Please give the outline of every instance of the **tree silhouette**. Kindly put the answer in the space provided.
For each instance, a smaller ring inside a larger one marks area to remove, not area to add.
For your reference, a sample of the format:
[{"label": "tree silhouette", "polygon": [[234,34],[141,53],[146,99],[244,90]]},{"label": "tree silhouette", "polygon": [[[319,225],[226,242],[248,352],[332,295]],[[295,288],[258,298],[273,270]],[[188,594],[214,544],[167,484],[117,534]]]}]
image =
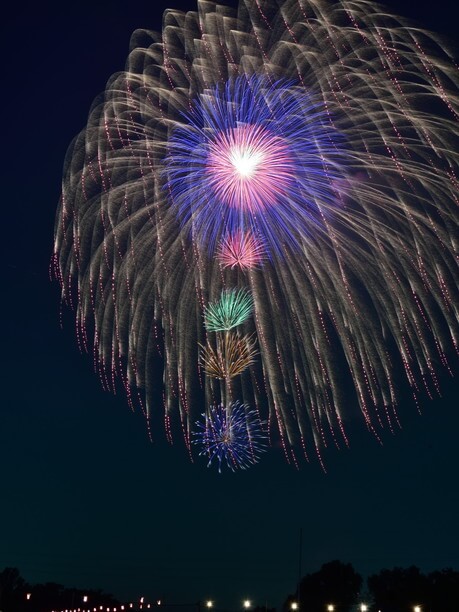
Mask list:
[{"label": "tree silhouette", "polygon": [[402,568],[384,569],[378,573],[369,577],[367,583],[370,594],[376,607],[393,612],[405,612],[410,609],[412,610],[414,605],[428,602],[429,598],[429,581],[427,577],[420,572],[419,568],[413,566],[406,569]]},{"label": "tree silhouette", "polygon": [[459,572],[451,569],[442,569],[444,570],[432,572],[428,575],[429,589],[430,593],[429,602],[431,612],[457,612],[459,609]]},{"label": "tree silhouette", "polygon": [[[100,606],[109,607],[114,607],[119,605],[119,601],[111,595],[103,592],[100,590],[84,589],[68,588],[56,583],[36,584],[31,589],[31,607],[34,610],[59,610],[85,608],[87,606],[100,608]],[[87,602],[86,604],[83,597],[87,597]]]},{"label": "tree silhouette", "polygon": [[7,612],[17,612],[24,609],[25,595],[28,585],[21,576],[19,570],[15,568],[6,567],[0,574],[0,610]]},{"label": "tree silhouette", "polygon": [[[407,568],[384,569],[368,578],[367,582],[373,609],[385,612],[407,612],[417,605],[428,612],[459,612],[459,571],[444,569],[424,575],[416,566]],[[87,607],[94,608],[118,607],[120,602],[112,596],[99,590],[70,588],[52,582],[31,586],[22,577],[18,569],[6,567],[0,574],[0,612],[48,612],[52,610],[72,610]],[[304,576],[299,583],[299,593],[289,596],[283,606],[284,612],[292,612],[291,603],[296,602],[302,612],[326,612],[327,605],[333,604],[335,612],[355,612],[362,583],[362,578],[351,565],[336,560],[325,564],[318,571]],[[275,612],[275,609],[258,606],[251,612]],[[25,596],[28,592],[31,596],[29,601]],[[83,598],[87,596],[87,604]]]},{"label": "tree silhouette", "polygon": [[[100,608],[100,606],[113,608],[119,606],[119,601],[111,595],[99,590],[69,588],[59,584],[50,582],[43,584],[30,585],[25,582],[17,568],[5,568],[0,574],[0,612],[46,612],[53,610],[79,609],[85,607],[84,597],[87,597],[87,606]],[[30,593],[30,600],[25,596]]]},{"label": "tree silhouette", "polygon": [[[333,605],[336,612],[347,612],[357,601],[362,582],[362,578],[354,569],[352,565],[336,560],[322,565],[320,570],[314,573],[305,575],[300,581],[299,592],[300,608],[309,612],[324,612],[328,603]],[[297,598],[290,595],[284,605],[284,610],[290,610],[292,601]]]}]

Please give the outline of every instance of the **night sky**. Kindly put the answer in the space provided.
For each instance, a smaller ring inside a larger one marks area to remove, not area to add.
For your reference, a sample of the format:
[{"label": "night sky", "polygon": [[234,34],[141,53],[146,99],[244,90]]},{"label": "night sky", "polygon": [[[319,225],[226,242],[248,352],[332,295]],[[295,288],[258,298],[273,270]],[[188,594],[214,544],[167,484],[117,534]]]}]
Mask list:
[{"label": "night sky", "polygon": [[[278,606],[295,588],[298,575],[299,532],[303,532],[302,573],[315,571],[325,562],[336,559],[351,563],[364,577],[385,567],[417,565],[424,571],[450,567],[459,570],[459,491],[457,484],[459,419],[457,378],[442,378],[443,399],[421,401],[422,417],[410,404],[399,408],[403,430],[383,436],[383,447],[357,422],[347,424],[351,449],[325,452],[326,474],[317,462],[303,463],[299,472],[283,460],[281,449],[271,451],[250,471],[220,475],[205,467],[205,459],[191,463],[180,439],[171,447],[165,441],[162,429],[155,430],[150,443],[142,415],[130,411],[124,397],[105,393],[92,369],[91,358],[78,352],[71,315],[65,315],[63,331],[59,323],[59,287],[50,281],[48,271],[64,155],[73,136],[85,125],[89,107],[112,73],[124,68],[131,33],[137,26],[160,30],[163,9],[184,7],[171,0],[94,2],[81,0],[57,9],[49,3],[16,4],[16,14],[2,20],[2,42],[4,46],[2,150],[3,270],[5,280],[2,303],[2,399],[0,413],[0,567],[18,567],[25,579],[33,583],[51,581],[74,587],[101,588],[123,599],[146,597],[177,603],[191,603],[211,596],[219,607],[238,608],[243,597],[249,597],[258,605]],[[453,0],[392,2],[388,5],[432,28],[457,37],[458,10]],[[195,9],[192,0],[184,6]]]}]

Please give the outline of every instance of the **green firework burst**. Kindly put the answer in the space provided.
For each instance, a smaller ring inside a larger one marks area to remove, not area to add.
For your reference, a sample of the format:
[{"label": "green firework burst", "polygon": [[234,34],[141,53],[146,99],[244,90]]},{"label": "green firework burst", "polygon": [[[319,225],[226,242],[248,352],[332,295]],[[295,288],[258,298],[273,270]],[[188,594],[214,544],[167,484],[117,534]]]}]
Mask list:
[{"label": "green firework burst", "polygon": [[250,316],[253,306],[253,300],[252,296],[247,290],[243,289],[240,290],[234,289],[223,291],[219,300],[208,305],[205,310],[204,317],[206,329],[209,331],[227,331],[241,324]]}]

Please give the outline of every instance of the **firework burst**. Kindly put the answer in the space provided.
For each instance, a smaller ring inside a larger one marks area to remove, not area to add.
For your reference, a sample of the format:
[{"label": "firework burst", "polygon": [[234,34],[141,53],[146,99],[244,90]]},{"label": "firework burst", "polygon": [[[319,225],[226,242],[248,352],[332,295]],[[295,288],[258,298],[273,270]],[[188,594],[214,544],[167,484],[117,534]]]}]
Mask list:
[{"label": "firework burst", "polygon": [[247,369],[250,365],[254,363],[258,352],[256,348],[256,341],[253,336],[247,335],[240,337],[236,334],[226,332],[222,338],[217,338],[217,348],[215,349],[209,344],[201,346],[200,363],[207,375],[222,380],[228,380],[239,375]]},{"label": "firework burst", "polygon": [[197,99],[191,112],[184,117],[185,122],[173,131],[169,140],[166,167],[167,186],[171,194],[171,204],[184,231],[191,231],[200,245],[213,253],[220,238],[226,231],[233,235],[248,231],[255,235],[260,235],[267,250],[281,256],[286,248],[300,249],[301,241],[318,222],[322,226],[320,210],[336,206],[336,197],[331,185],[342,176],[341,163],[346,156],[338,144],[342,139],[332,125],[323,102],[315,101],[303,88],[285,80],[273,81],[267,77],[254,75],[229,79],[224,87],[217,85],[212,89],[206,89]]},{"label": "firework burst", "polygon": [[196,422],[197,430],[193,436],[193,443],[202,447],[200,454],[208,457],[208,468],[215,462],[220,473],[224,464],[232,471],[249,467],[258,462],[260,454],[266,450],[267,442],[267,437],[263,430],[263,425],[257,413],[242,404],[236,402],[227,407],[221,405],[211,406],[208,412],[202,415],[204,420]]},{"label": "firework burst", "polygon": [[223,267],[238,268],[242,270],[247,270],[259,267],[263,262],[265,258],[265,249],[262,243],[250,232],[236,231],[222,239],[219,245],[218,254],[219,260]]},{"label": "firework burst", "polygon": [[[346,419],[358,406],[365,424],[375,434],[398,427],[397,403],[401,392],[409,388],[416,399],[439,393],[438,373],[456,368],[459,337],[458,203],[459,181],[459,77],[452,53],[440,38],[396,17],[367,0],[259,0],[241,0],[238,10],[199,0],[196,13],[165,12],[163,34],[136,31],[125,71],[112,77],[100,102],[93,106],[86,129],[75,139],[67,155],[55,234],[54,269],[62,289],[62,299],[74,307],[80,346],[92,352],[104,386],[114,388],[119,378],[133,404],[137,397],[148,418],[154,409],[163,411],[169,440],[182,430],[188,446],[203,406],[232,406],[238,394],[268,422],[271,441],[282,443],[287,460],[297,465],[298,454],[320,453],[324,445],[347,445]],[[206,448],[211,449],[211,422],[222,432],[225,409],[216,408],[208,412]],[[251,295],[251,320],[241,298],[242,314],[228,313],[233,297]],[[155,393],[163,380],[164,406],[159,408]],[[226,330],[243,322],[243,333]],[[229,288],[235,288],[230,300],[222,300]],[[165,369],[158,374],[158,353]],[[220,464],[229,455],[215,453]]]},{"label": "firework burst", "polygon": [[225,290],[218,301],[210,304],[207,306],[204,313],[206,330],[211,331],[228,331],[233,328],[242,324],[250,316],[253,306],[253,300],[250,294],[245,290]]}]

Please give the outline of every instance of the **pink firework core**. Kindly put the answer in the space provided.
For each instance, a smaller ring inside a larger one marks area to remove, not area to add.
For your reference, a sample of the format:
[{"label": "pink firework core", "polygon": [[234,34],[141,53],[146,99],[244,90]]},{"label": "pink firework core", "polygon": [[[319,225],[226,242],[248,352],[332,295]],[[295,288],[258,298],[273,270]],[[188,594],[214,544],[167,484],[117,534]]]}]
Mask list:
[{"label": "pink firework core", "polygon": [[276,204],[287,196],[289,190],[294,182],[293,163],[286,142],[263,127],[255,125],[242,125],[220,133],[210,142],[207,160],[207,170],[210,186],[219,200],[229,206],[255,213]]},{"label": "pink firework core", "polygon": [[233,234],[229,235],[223,239],[220,245],[218,254],[220,262],[224,267],[229,267],[233,268],[238,267],[242,269],[249,269],[257,267],[262,263],[265,258],[265,251],[264,247],[250,231],[246,232],[238,231]]}]

